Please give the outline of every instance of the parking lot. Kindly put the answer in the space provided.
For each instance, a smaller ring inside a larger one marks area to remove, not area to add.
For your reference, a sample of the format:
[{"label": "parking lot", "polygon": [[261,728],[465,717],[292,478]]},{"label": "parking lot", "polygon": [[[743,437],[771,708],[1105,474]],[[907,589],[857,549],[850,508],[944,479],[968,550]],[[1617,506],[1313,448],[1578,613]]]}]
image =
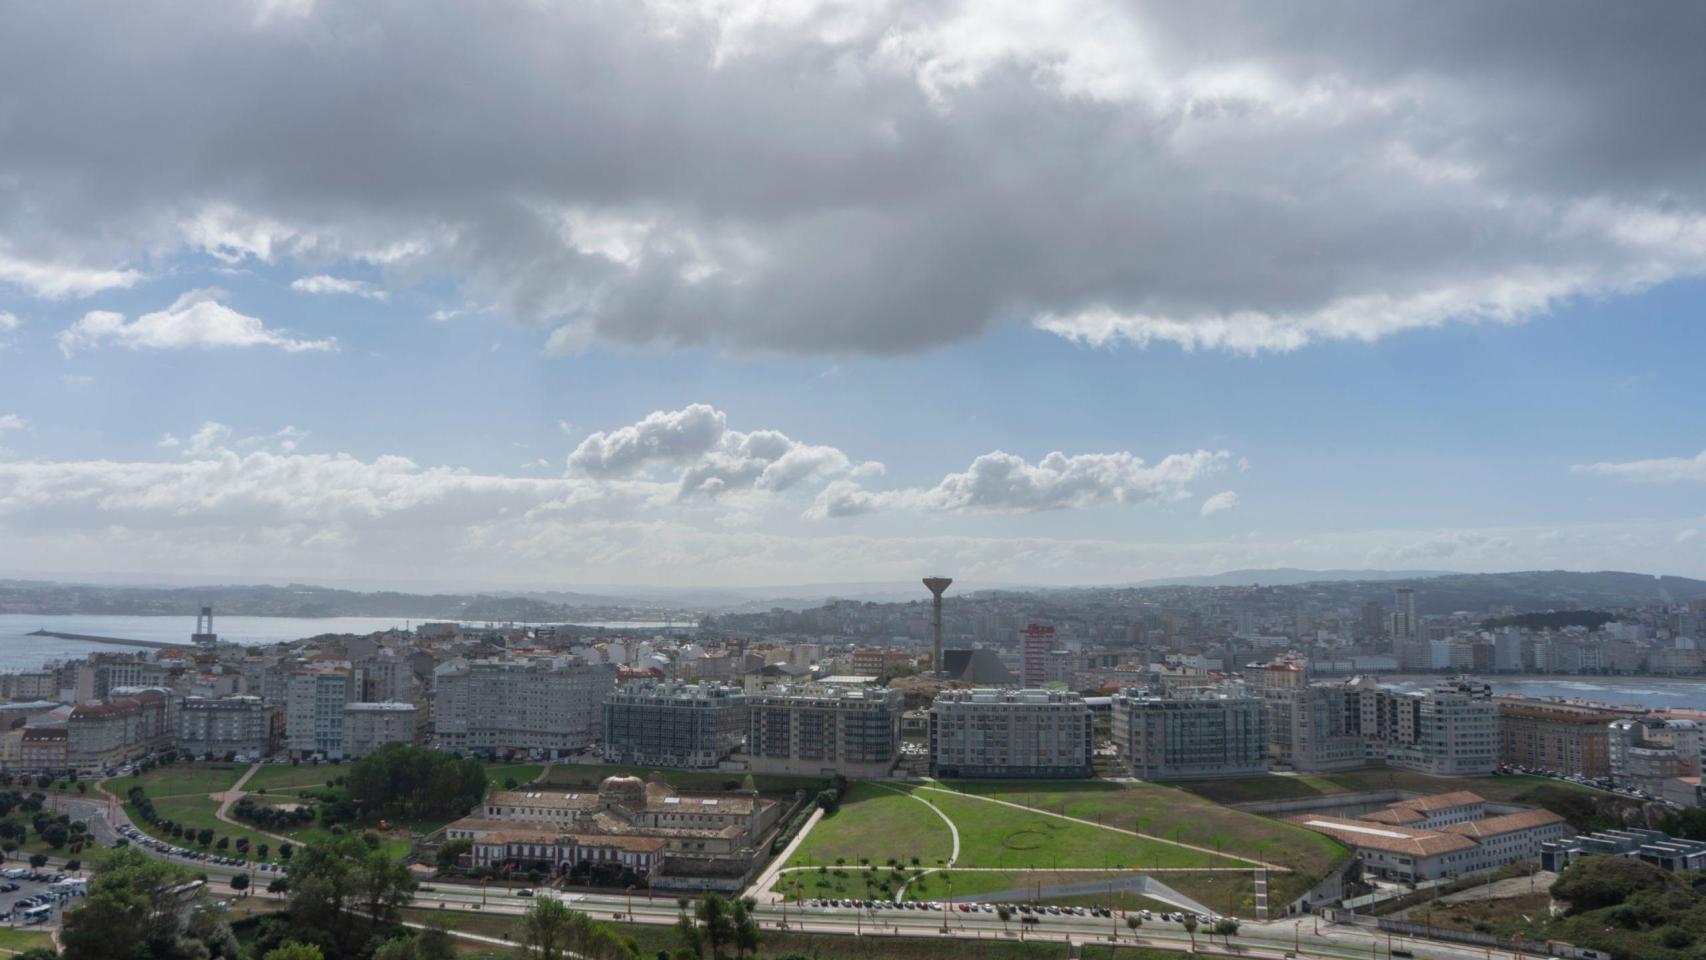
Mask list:
[{"label": "parking lot", "polygon": [[235,872],[248,872],[264,886],[269,877],[284,874],[283,864],[270,862],[254,863],[239,857],[233,857],[173,845],[153,838],[132,826],[126,825],[118,828],[117,832],[132,842],[164,856],[190,862],[229,868]]},{"label": "parking lot", "polygon": [[61,883],[65,876],[47,867],[42,871],[31,871],[25,868],[11,867],[0,873],[0,920],[14,926],[23,927],[58,924],[62,909],[82,893],[73,885]]}]

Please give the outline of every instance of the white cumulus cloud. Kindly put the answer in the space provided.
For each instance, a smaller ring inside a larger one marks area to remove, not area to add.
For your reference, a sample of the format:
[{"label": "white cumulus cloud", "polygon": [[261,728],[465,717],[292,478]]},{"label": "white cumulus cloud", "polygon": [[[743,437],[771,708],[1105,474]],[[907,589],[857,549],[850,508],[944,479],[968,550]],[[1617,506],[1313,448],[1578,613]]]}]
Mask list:
[{"label": "white cumulus cloud", "polygon": [[258,318],[245,315],[223,303],[224,292],[215,288],[188,291],[163,310],[147,313],[128,323],[123,314],[101,310],[91,311],[56,336],[61,350],[67,357],[78,350],[112,344],[134,349],[173,349],[231,347],[272,347],[291,352],[327,351],[336,350],[336,339],[302,340],[268,327]]},{"label": "white cumulus cloud", "polygon": [[1239,495],[1234,491],[1224,491],[1206,498],[1200,507],[1200,514],[1205,517],[1234,508],[1239,503]]},{"label": "white cumulus cloud", "polygon": [[781,493],[814,478],[824,478],[845,473],[853,466],[846,455],[834,447],[802,443],[776,430],[737,431],[729,428],[725,412],[700,402],[675,411],[655,411],[636,423],[610,431],[598,431],[585,438],[568,457],[569,472],[595,478],[609,478],[642,475],[660,468],[678,471],[678,497],[714,497],[729,491],[754,490]]},{"label": "white cumulus cloud", "polygon": [[950,512],[974,509],[1019,512],[1082,508],[1114,504],[1127,505],[1188,496],[1191,482],[1224,472],[1232,461],[1229,452],[1200,450],[1169,455],[1152,465],[1128,452],[1071,455],[1053,451],[1035,464],[1000,450],[977,457],[966,471],[947,475],[935,487],[872,491],[851,480],[834,481],[821,492],[806,515],[815,518],[845,517],[885,510]]},{"label": "white cumulus cloud", "polygon": [[296,279],[290,284],[291,289],[300,292],[314,294],[334,294],[351,295],[374,300],[383,301],[387,299],[387,292],[373,283],[357,280],[333,277],[328,275],[316,275]]},{"label": "white cumulus cloud", "polygon": [[28,421],[24,418],[16,414],[4,414],[0,416],[0,433],[22,430],[28,427]]},{"label": "white cumulus cloud", "polygon": [[1706,482],[1706,450],[1693,457],[1679,457],[1657,458],[1618,462],[1601,462],[1573,465],[1570,469],[1572,473],[1613,478],[1628,482],[1658,484],[1686,482]]}]

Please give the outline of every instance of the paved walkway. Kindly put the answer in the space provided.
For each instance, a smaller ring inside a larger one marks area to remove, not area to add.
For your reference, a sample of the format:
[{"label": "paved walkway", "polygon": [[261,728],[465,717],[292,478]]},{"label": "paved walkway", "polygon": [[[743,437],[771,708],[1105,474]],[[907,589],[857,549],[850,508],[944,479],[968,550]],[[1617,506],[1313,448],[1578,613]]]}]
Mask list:
[{"label": "paved walkway", "polygon": [[745,895],[755,897],[764,902],[773,902],[783,899],[783,895],[772,892],[772,888],[776,879],[784,870],[783,865],[788,861],[810,832],[823,817],[824,812],[821,807],[816,807],[792,840],[783,851],[772,859],[766,868],[747,890]]},{"label": "paved walkway", "polygon": [[[1005,800],[925,785],[919,789],[987,802],[1131,836],[1147,839],[1244,863],[1252,867],[1265,867],[1269,870],[1279,872],[1290,872],[1289,868],[1264,864],[1260,861],[1220,852],[1213,849],[1097,822]],[[957,830],[956,832],[956,853],[958,848]]]},{"label": "paved walkway", "polygon": [[914,792],[905,791],[882,783],[873,781],[873,785],[911,798],[925,804],[947,825],[951,833],[952,845],[951,852],[946,862],[947,866],[952,867],[956,864],[961,848],[961,842],[957,825],[938,807],[927,799],[919,796]]},{"label": "paved walkway", "polygon": [[275,834],[255,826],[238,821],[229,815],[230,808],[247,793],[243,788],[250,778],[262,768],[262,764],[255,763],[229,788],[221,794],[214,794],[222,800],[215,812],[216,819],[235,827],[267,836],[280,843],[291,843],[290,838]]}]

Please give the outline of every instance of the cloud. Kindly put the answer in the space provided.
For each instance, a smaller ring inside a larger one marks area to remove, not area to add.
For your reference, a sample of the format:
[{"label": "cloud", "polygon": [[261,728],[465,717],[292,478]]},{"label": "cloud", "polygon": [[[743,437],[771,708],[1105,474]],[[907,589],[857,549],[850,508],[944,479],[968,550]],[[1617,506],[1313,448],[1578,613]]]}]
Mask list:
[{"label": "cloud", "polygon": [[21,327],[22,321],[14,314],[5,310],[0,310],[0,351],[4,351],[13,344],[16,331]]},{"label": "cloud", "polygon": [[[41,261],[0,260],[0,276],[38,296],[73,296],[137,281],[127,263],[197,251],[232,261],[375,264],[395,284],[445,289],[548,331],[550,351],[573,354],[593,343],[715,346],[754,352],[903,354],[976,337],[997,324],[1028,324],[1087,344],[1170,343],[1196,349],[1287,350],[1326,340],[1366,341],[1447,323],[1519,323],[1583,296],[1621,295],[1706,269],[1706,127],[1699,102],[1675,92],[1706,87],[1706,62],[1695,47],[1706,11],[1694,5],[1577,5],[1563,18],[1547,5],[1436,4],[1399,24],[1376,5],[1135,5],[1112,0],[964,5],[897,0],[863,5],[653,2],[435,7],[375,3],[291,5],[292,15],[257,16],[253,5],[112,4],[101,17],[63,18],[31,3],[0,7],[0,114],[9,118],[0,180],[27,203],[0,204],[0,236],[30,236]],[[119,131],[127,150],[90,149],[88,130]],[[439,83],[448,63],[467,83]],[[562,92],[541,111],[538,90]]]},{"label": "cloud", "polygon": [[1608,477],[1634,483],[1662,484],[1684,482],[1706,482],[1706,451],[1691,458],[1679,457],[1647,459],[1622,462],[1602,462],[1572,465],[1569,470],[1574,474]]},{"label": "cloud", "polygon": [[1188,496],[1188,486],[1199,478],[1224,473],[1231,461],[1230,453],[1202,450],[1170,455],[1152,465],[1128,452],[1072,455],[1053,451],[1035,464],[999,450],[977,457],[966,471],[947,475],[934,487],[871,492],[852,480],[833,481],[819,495],[806,515],[815,519],[853,516],[884,510],[908,510],[926,512],[954,512],[972,510],[1019,512],[1085,508],[1114,504],[1126,505]]},{"label": "cloud", "polygon": [[1234,491],[1223,491],[1205,499],[1200,508],[1200,514],[1205,517],[1234,508],[1239,503],[1239,495]]},{"label": "cloud", "polygon": [[0,418],[0,433],[23,430],[29,426],[29,422],[21,416],[14,414],[2,414]]},{"label": "cloud", "polygon": [[335,351],[336,339],[300,340],[288,336],[285,332],[267,328],[260,319],[243,314],[222,303],[224,292],[214,288],[187,291],[164,310],[147,313],[128,323],[122,314],[101,310],[92,311],[56,336],[61,350],[68,357],[78,350],[111,343],[131,348],[169,349],[267,346],[290,352]]},{"label": "cloud", "polygon": [[136,270],[91,268],[69,264],[20,259],[0,253],[0,283],[15,285],[34,297],[53,300],[75,297],[85,297],[110,289],[131,287],[143,277]]},{"label": "cloud", "polygon": [[726,413],[700,402],[675,411],[655,411],[636,423],[611,431],[598,431],[585,438],[568,457],[569,472],[597,478],[631,477],[661,468],[678,470],[678,496],[715,498],[733,490],[760,490],[779,494],[807,481],[847,473],[852,465],[847,456],[836,448],[799,442],[776,430],[744,432],[728,429]]},{"label": "cloud", "polygon": [[322,274],[309,277],[298,278],[289,285],[293,291],[313,294],[335,294],[352,295],[368,299],[383,301],[387,299],[386,291],[372,283],[358,280],[338,278]]}]

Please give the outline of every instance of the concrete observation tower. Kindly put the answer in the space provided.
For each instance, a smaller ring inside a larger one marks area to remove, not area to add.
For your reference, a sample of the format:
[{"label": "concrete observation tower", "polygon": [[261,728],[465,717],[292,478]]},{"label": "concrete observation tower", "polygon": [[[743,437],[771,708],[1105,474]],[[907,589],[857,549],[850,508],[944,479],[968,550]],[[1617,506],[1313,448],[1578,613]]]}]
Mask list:
[{"label": "concrete observation tower", "polygon": [[933,596],[933,606],[931,622],[933,644],[932,675],[939,678],[945,676],[943,661],[942,636],[942,595],[952,584],[952,579],[944,577],[928,577],[923,579],[923,583]]}]

